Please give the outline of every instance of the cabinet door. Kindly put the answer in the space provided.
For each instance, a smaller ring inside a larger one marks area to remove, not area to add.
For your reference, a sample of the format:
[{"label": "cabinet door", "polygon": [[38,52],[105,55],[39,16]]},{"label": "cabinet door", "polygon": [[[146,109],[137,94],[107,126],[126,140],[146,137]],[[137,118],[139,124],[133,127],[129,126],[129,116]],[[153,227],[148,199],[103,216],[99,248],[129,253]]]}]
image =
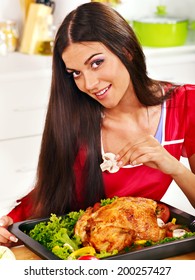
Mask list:
[{"label": "cabinet door", "polygon": [[41,140],[41,136],[5,141],[0,141],[0,214],[7,213],[14,204],[17,199],[24,196],[33,186],[35,181],[36,175],[36,171],[38,160],[40,148]]},{"label": "cabinet door", "polygon": [[162,80],[179,83],[190,83],[194,84],[195,82],[195,53],[180,53],[168,52],[167,54],[166,50],[164,53],[160,53],[150,54],[146,55],[146,57],[148,72],[149,76],[155,79]]},{"label": "cabinet door", "polygon": [[10,81],[11,80],[1,79],[0,83],[0,140],[26,136],[37,135],[42,133],[44,124],[47,106],[49,97],[50,81],[50,77],[46,76],[40,76],[24,77],[19,77]]},{"label": "cabinet door", "polygon": [[149,72],[150,76],[156,79],[168,81],[178,83],[190,83],[195,84],[195,63],[181,63],[179,64],[171,64],[155,66],[151,66],[149,69]]}]

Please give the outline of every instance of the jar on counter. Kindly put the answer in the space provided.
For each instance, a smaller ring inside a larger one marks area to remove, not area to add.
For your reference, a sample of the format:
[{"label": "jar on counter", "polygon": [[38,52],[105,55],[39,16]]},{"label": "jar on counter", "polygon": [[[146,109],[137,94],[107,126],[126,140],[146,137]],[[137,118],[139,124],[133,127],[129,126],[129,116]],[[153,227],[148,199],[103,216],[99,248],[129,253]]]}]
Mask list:
[{"label": "jar on counter", "polygon": [[0,21],[0,30],[1,34],[4,34],[5,39],[4,39],[6,47],[6,51],[9,52],[13,52],[17,49],[19,37],[17,25],[18,24],[14,21],[10,20],[6,20],[4,21]]}]

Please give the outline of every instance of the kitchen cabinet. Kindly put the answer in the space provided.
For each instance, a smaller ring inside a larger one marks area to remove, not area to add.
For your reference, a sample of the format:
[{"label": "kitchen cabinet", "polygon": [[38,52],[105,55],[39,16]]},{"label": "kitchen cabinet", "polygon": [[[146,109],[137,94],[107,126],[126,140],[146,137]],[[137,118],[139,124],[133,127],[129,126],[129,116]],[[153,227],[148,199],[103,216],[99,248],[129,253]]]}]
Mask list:
[{"label": "kitchen cabinet", "polygon": [[10,81],[1,81],[0,100],[1,98],[0,109],[0,140],[6,139],[10,139],[18,137],[24,137],[28,135],[32,135],[41,134],[44,120],[43,116],[47,103],[48,82],[48,78],[40,75],[36,77],[32,75],[31,77],[20,79],[15,78]]},{"label": "kitchen cabinet", "polygon": [[0,141],[0,177],[1,181],[0,188],[0,213],[7,213],[12,207],[17,199],[24,196],[33,186],[35,179],[36,169],[38,156],[41,140],[41,136],[29,136],[18,138],[9,139],[9,140]]},{"label": "kitchen cabinet", "polygon": [[177,83],[195,83],[195,45],[187,45],[182,47],[162,48],[144,48],[144,52],[146,57],[146,60],[148,71],[149,76],[153,77],[153,78],[161,80],[165,80]]},{"label": "kitchen cabinet", "polygon": [[51,56],[30,56],[18,53],[11,53],[6,56],[0,57],[0,181],[0,216],[7,213],[15,204],[16,199],[22,197],[32,188],[36,178],[36,170],[40,148],[41,140],[49,96],[51,76]]}]

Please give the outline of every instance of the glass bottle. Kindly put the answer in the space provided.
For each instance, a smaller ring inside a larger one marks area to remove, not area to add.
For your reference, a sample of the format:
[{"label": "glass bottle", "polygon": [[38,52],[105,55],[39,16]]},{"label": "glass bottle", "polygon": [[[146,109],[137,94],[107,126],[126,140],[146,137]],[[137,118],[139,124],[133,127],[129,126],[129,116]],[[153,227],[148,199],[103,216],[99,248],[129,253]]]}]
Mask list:
[{"label": "glass bottle", "polygon": [[37,49],[36,53],[38,54],[45,55],[51,55],[53,54],[54,40],[55,35],[56,31],[56,27],[53,23],[53,16],[51,15],[49,15],[45,18],[43,28],[45,29],[43,32],[44,35],[43,36],[41,41],[38,41],[36,50]]},{"label": "glass bottle", "polygon": [[[18,33],[17,23],[14,21],[10,20],[0,21],[0,30],[4,35],[5,39],[4,39],[5,41],[7,52],[13,52],[17,49],[18,45],[19,34]],[[2,38],[2,35],[1,36]]]}]

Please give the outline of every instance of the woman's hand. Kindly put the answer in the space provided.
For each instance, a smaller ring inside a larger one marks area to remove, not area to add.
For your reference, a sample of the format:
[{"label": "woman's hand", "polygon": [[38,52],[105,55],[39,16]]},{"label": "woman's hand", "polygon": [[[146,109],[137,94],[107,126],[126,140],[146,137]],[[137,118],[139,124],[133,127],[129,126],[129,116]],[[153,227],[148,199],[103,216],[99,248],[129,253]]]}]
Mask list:
[{"label": "woman's hand", "polygon": [[17,243],[18,241],[18,239],[12,234],[7,230],[8,226],[11,226],[9,225],[13,224],[13,220],[8,216],[4,216],[0,218],[0,244],[10,247],[12,242]]},{"label": "woman's hand", "polygon": [[194,189],[195,183],[195,154],[190,157],[189,159],[191,170],[183,165],[183,164],[169,153],[153,136],[149,135],[142,138],[137,141],[133,144],[128,144],[122,149],[120,151],[116,157],[117,162],[119,167],[129,164],[133,165],[137,165],[141,164],[157,169],[166,174],[170,175],[186,196],[195,209],[195,193]]},{"label": "woman's hand", "polygon": [[177,171],[179,166],[179,161],[168,152],[153,136],[149,135],[143,138],[142,138],[135,143],[133,144],[129,143],[121,150],[120,151],[116,157],[119,166],[123,166],[128,164],[135,165],[143,164],[150,167],[161,170],[163,173],[173,175],[178,172]]}]

